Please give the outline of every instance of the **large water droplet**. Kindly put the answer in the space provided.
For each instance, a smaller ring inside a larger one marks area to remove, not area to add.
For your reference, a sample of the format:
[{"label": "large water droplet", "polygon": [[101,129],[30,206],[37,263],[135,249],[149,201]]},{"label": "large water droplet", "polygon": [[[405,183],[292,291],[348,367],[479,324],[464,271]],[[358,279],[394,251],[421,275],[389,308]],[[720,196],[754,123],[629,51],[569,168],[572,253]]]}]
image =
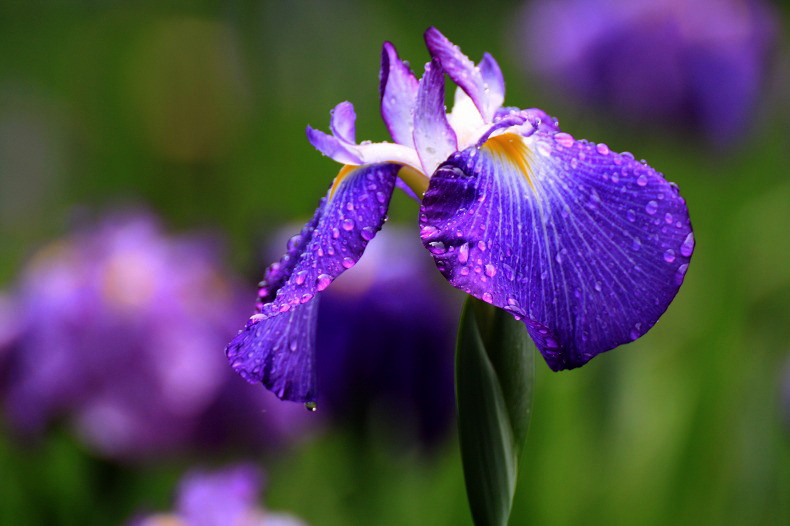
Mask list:
[{"label": "large water droplet", "polygon": [[597,151],[602,155],[607,155],[610,151],[607,145],[605,144],[598,144],[596,147]]},{"label": "large water droplet", "polygon": [[637,185],[641,187],[643,187],[647,184],[648,180],[647,175],[645,174],[641,174],[636,180]]},{"label": "large water droplet", "polygon": [[689,233],[686,237],[682,244],[680,248],[680,252],[682,256],[686,257],[690,257],[693,251],[695,243],[693,233]]},{"label": "large water droplet", "polygon": [[428,248],[430,252],[437,255],[442,254],[446,252],[446,248],[443,242],[439,241],[435,241],[428,244]]},{"label": "large water droplet", "polygon": [[568,133],[560,132],[555,135],[554,137],[557,143],[564,147],[569,148],[573,146],[574,142],[574,138]]},{"label": "large water droplet", "polygon": [[493,301],[493,297],[491,293],[487,292],[484,292],[482,296],[483,301],[490,303]]},{"label": "large water droplet", "polygon": [[333,281],[330,275],[324,274],[320,274],[317,278],[316,283],[316,287],[319,292],[323,290]]},{"label": "large water droplet", "polygon": [[354,222],[353,220],[349,218],[344,218],[346,219],[343,219],[341,224],[343,229],[347,231],[350,231],[354,229]]},{"label": "large water droplet", "polygon": [[496,273],[496,271],[495,267],[491,264],[486,264],[485,267],[485,274],[490,277],[494,277]]},{"label": "large water droplet", "polygon": [[355,262],[352,258],[348,257],[344,257],[342,261],[343,268],[344,267],[348,269],[354,266]]},{"label": "large water droplet", "polygon": [[367,226],[363,228],[362,228],[360,232],[361,237],[365,240],[368,241],[372,240],[376,233],[376,231],[373,227]]},{"label": "large water droplet", "polygon": [[295,283],[300,285],[304,283],[307,274],[307,270],[302,270],[298,272],[295,275],[294,279]]},{"label": "large water droplet", "polygon": [[469,247],[466,242],[459,247],[458,252],[458,260],[460,264],[466,264],[468,260],[469,256]]},{"label": "large water droplet", "polygon": [[655,214],[658,208],[658,203],[654,200],[650,200],[645,207],[646,212],[651,215]]},{"label": "large water droplet", "polygon": [[671,263],[674,262],[675,258],[675,253],[673,249],[667,249],[664,253],[664,259],[667,263]]}]

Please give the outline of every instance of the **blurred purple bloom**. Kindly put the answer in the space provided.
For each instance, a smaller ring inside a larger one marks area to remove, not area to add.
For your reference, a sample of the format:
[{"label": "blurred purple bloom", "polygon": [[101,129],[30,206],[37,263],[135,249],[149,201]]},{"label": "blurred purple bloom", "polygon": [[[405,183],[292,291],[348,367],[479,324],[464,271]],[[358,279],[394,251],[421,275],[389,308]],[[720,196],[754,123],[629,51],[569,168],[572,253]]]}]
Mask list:
[{"label": "blurred purple bloom", "polygon": [[584,103],[594,103],[652,129],[656,123],[679,124],[705,134],[711,142],[721,145],[731,144],[751,124],[777,35],[773,9],[761,0],[538,0],[527,4],[517,30],[523,37],[522,48],[529,64],[555,86]]},{"label": "blurred purple bloom", "polygon": [[133,520],[131,525],[136,526],[304,526],[303,522],[289,515],[276,513],[268,513],[259,506],[258,500],[262,484],[262,475],[258,469],[251,465],[237,465],[217,471],[202,471],[196,470],[187,474],[181,482],[176,499],[176,510],[171,513],[156,514]]},{"label": "blurred purple bloom", "polygon": [[[427,30],[424,37],[432,58],[419,82],[389,42],[384,44],[380,78],[381,112],[395,143],[356,142],[354,108],[349,102],[339,103],[332,112],[329,134],[307,127],[308,140],[321,152],[343,165],[312,218],[288,243],[286,255],[267,269],[259,291],[258,311],[226,348],[231,366],[250,382],[260,382],[282,399],[306,402],[310,408],[316,399],[316,318],[319,294],[346,270],[354,266],[386,220],[389,201],[396,185],[407,185],[420,202],[420,238],[443,276],[456,288],[508,312],[523,323],[551,370],[578,368],[597,355],[646,334],[668,307],[683,281],[695,244],[686,205],[676,185],[629,153],[614,153],[605,145],[578,140],[560,130],[557,121],[541,110],[504,107],[505,85],[499,66],[487,52],[476,65],[434,27]],[[445,113],[445,74],[458,84],[453,111]]]},{"label": "blurred purple bloom", "polygon": [[302,417],[262,399],[227,370],[220,352],[242,305],[236,284],[223,277],[228,274],[220,267],[214,244],[198,238],[167,238],[152,218],[145,215],[118,216],[40,250],[24,273],[12,302],[15,306],[14,333],[4,344],[7,367],[5,406],[11,422],[22,432],[35,433],[54,417],[69,416],[85,439],[107,455],[133,455],[159,453],[187,446],[214,446],[224,442],[261,444],[297,430]]},{"label": "blurred purple bloom", "polygon": [[377,420],[389,425],[389,430],[409,439],[418,438],[426,444],[439,439],[448,431],[454,412],[453,369],[453,342],[456,328],[451,313],[458,311],[458,305],[450,299],[432,276],[430,259],[415,236],[401,229],[387,228],[368,245],[364,258],[321,296],[317,330],[317,360],[318,382],[322,386],[317,403],[335,419],[354,425]]}]

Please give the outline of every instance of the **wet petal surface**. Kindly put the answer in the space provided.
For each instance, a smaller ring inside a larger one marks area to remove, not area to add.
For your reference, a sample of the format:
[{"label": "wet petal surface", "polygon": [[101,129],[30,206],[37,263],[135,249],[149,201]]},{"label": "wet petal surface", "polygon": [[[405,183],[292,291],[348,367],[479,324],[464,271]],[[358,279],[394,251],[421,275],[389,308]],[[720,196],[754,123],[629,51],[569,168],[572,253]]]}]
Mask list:
[{"label": "wet petal surface", "polygon": [[426,65],[425,72],[420,81],[414,116],[414,143],[423,167],[423,173],[429,175],[457,149],[457,140],[455,132],[448,122],[444,104],[445,91],[444,86],[444,73],[438,61],[434,60]]},{"label": "wet petal surface", "polygon": [[259,293],[258,313],[252,316],[246,326],[228,346],[226,352],[233,368],[250,382],[261,382],[282,399],[306,402],[315,400],[314,342],[317,293],[323,290],[338,276],[358,261],[367,244],[384,224],[399,165],[382,163],[358,168],[344,166],[310,222],[288,242],[287,253],[266,271]]},{"label": "wet petal surface", "polygon": [[667,182],[660,173],[624,154],[612,153],[607,146],[574,140],[569,134],[541,130],[526,138],[509,132],[489,139],[479,151],[474,147],[455,154],[433,175],[421,209],[421,236],[441,272],[455,287],[506,310],[523,321],[553,371],[581,366],[598,354],[639,337],[654,324],[675,296],[687,269],[694,242],[686,206],[675,185]]},{"label": "wet petal surface", "polygon": [[[486,76],[485,78],[478,67],[438,30],[434,28],[429,28],[424,35],[427,47],[432,57],[438,60],[446,73],[451,77],[453,81],[465,91],[473,101],[486,122],[491,122],[495,111],[502,103],[504,96],[504,85],[499,68],[493,58],[488,55],[488,60],[484,59]],[[487,80],[493,82],[493,86],[487,86]]]},{"label": "wet petal surface", "polygon": [[413,147],[412,131],[413,127],[413,114],[418,88],[418,82],[408,66],[400,59],[394,46],[390,42],[385,42],[383,47],[380,77],[380,89],[381,101],[380,108],[382,117],[394,141],[405,146]]}]

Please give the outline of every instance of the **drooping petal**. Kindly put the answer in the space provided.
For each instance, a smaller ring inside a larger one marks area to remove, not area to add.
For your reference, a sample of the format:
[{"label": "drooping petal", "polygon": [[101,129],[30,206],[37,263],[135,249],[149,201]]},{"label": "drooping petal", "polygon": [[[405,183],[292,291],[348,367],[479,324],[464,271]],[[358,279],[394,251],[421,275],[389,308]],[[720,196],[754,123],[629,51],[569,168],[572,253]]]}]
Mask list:
[{"label": "drooping petal", "polygon": [[363,164],[361,156],[352,143],[348,143],[333,135],[328,135],[307,125],[306,131],[307,137],[312,146],[320,152],[330,158],[342,164],[351,165],[359,165]]},{"label": "drooping petal", "polygon": [[406,164],[420,170],[421,164],[416,152],[411,148],[402,145],[384,142],[380,143],[372,143],[356,144],[350,143],[336,136],[327,134],[308,126],[307,135],[309,142],[319,151],[323,154],[342,164],[351,165],[361,165],[388,162]]},{"label": "drooping petal", "polygon": [[507,133],[490,138],[479,150],[473,147],[452,156],[432,177],[421,208],[421,236],[444,276],[456,287],[521,317],[552,370],[576,368],[600,353],[640,337],[656,322],[679,290],[695,244],[686,206],[675,185],[667,182],[660,173],[626,155],[610,152],[608,147],[575,140],[567,133],[552,133],[542,129],[528,137]]},{"label": "drooping petal", "polygon": [[487,63],[485,67],[488,80],[494,83],[493,90],[491,86],[487,86],[486,82],[479,68],[451,42],[435,28],[431,27],[426,31],[424,36],[429,53],[440,62],[442,67],[452,80],[466,92],[475,104],[486,122],[491,122],[495,111],[503,101],[498,100],[500,94],[504,98],[504,83],[502,80],[501,87],[497,85],[501,79],[501,73],[492,58]]},{"label": "drooping petal", "polygon": [[333,135],[346,142],[351,143],[355,143],[355,125],[356,115],[352,104],[346,101],[338,104],[331,112],[330,128]]},{"label": "drooping petal", "polygon": [[444,102],[445,93],[444,86],[444,71],[436,59],[426,65],[425,72],[419,83],[418,92],[414,114],[414,143],[423,168],[423,173],[430,175],[440,163],[447,159],[449,155],[457,150],[457,138],[447,119]]},{"label": "drooping petal", "polygon": [[408,66],[400,59],[394,46],[389,42],[385,42],[383,46],[380,76],[381,115],[394,141],[404,146],[413,147],[412,131],[413,127],[413,113],[418,91],[418,82]]},{"label": "drooping petal", "polygon": [[367,245],[384,223],[399,166],[390,162],[359,167],[344,167],[321,202],[313,218],[300,233],[289,241],[287,253],[267,270],[259,292],[258,313],[252,316],[245,327],[227,347],[226,352],[232,367],[250,382],[261,382],[282,399],[306,402],[315,400],[316,392],[314,362],[315,317],[318,293],[324,289],[339,275],[358,261]]}]

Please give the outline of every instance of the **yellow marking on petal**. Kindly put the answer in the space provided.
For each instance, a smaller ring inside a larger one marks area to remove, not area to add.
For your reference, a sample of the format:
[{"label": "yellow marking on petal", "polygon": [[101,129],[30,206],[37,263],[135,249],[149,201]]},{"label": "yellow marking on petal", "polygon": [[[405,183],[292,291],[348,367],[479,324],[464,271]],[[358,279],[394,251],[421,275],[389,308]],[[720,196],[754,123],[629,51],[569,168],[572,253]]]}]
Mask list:
[{"label": "yellow marking on petal", "polygon": [[429,178],[419,171],[407,165],[403,165],[398,172],[397,175],[410,189],[414,191],[417,196],[422,199],[428,187],[429,182]]},{"label": "yellow marking on petal", "polygon": [[358,168],[358,166],[352,165],[344,165],[341,169],[338,174],[333,181],[330,191],[330,199],[332,198],[336,190],[344,179],[353,171]]},{"label": "yellow marking on petal", "polygon": [[508,162],[525,177],[531,188],[535,190],[532,180],[532,170],[529,162],[532,154],[521,136],[514,133],[505,133],[497,136],[491,137],[484,143],[482,147],[487,149],[490,153],[497,156],[504,162]]}]

